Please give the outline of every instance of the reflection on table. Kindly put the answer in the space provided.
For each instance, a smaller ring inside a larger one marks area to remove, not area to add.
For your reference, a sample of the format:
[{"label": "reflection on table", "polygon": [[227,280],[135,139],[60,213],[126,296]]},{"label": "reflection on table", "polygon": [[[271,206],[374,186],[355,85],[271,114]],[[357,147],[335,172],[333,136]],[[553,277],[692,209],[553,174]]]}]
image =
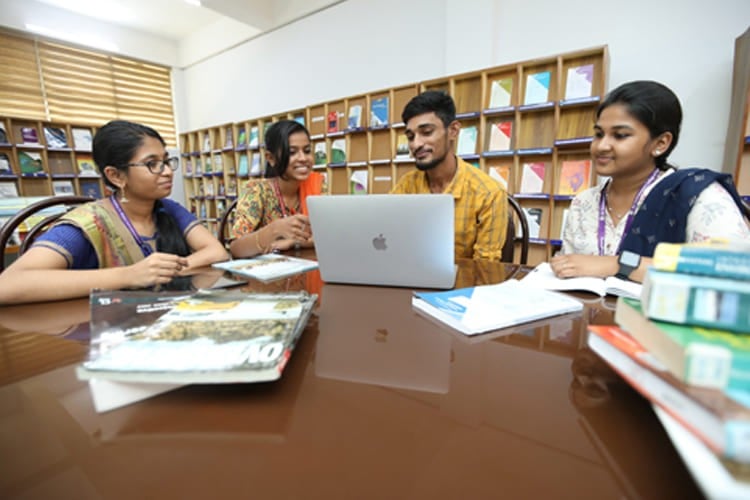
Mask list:
[{"label": "reflection on table", "polygon": [[[86,384],[76,379],[73,365],[86,357],[86,341],[68,337],[73,326],[88,321],[88,300],[3,308],[0,312],[0,400],[3,426],[0,435],[0,498],[38,498],[245,497],[272,498],[693,498],[700,494],[647,404],[606,368],[591,361],[585,338],[587,324],[611,322],[613,302],[582,295],[584,312],[469,338],[418,315],[410,308],[411,289],[322,284],[316,271],[270,283],[248,282],[241,289],[262,292],[308,289],[320,295],[319,303],[280,381],[274,383],[188,386],[105,414],[95,414]],[[523,272],[517,265],[462,260],[456,286],[496,283]],[[222,276],[206,270],[205,280]]]}]

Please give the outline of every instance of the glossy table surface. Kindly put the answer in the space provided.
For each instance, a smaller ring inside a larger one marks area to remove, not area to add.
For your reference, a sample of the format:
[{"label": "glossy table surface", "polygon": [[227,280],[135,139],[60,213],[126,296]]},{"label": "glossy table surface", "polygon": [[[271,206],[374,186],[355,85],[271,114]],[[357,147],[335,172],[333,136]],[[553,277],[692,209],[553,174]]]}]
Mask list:
[{"label": "glossy table surface", "polygon": [[[586,348],[586,325],[612,322],[613,301],[580,294],[586,306],[583,312],[469,338],[417,315],[410,306],[411,289],[321,284],[316,271],[269,284],[249,283],[243,289],[261,291],[308,288],[320,295],[319,303],[280,380],[274,383],[188,386],[104,414],[95,413],[87,384],[76,379],[73,367],[87,355],[88,300],[0,308],[0,498],[466,498],[700,498],[699,491],[648,404]],[[457,287],[500,282],[520,270],[511,264],[461,261]],[[210,282],[219,276],[214,270],[195,277]]]}]

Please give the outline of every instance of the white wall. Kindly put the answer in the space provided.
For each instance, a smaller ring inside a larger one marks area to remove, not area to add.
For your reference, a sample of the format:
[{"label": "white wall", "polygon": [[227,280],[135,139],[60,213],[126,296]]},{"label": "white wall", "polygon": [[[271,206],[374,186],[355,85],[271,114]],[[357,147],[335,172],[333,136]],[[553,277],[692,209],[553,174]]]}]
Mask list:
[{"label": "white wall", "polygon": [[729,109],[734,39],[746,30],[750,21],[750,1],[746,0],[631,0],[625,4],[598,3],[584,0],[447,0],[350,0],[250,41],[183,71],[183,84],[178,85],[179,130],[184,131],[261,116],[360,93],[466,71],[608,44],[611,58],[610,87],[632,79],[656,79],[673,88],[683,102],[685,116],[683,134],[672,158],[678,165],[701,165],[720,170]]}]

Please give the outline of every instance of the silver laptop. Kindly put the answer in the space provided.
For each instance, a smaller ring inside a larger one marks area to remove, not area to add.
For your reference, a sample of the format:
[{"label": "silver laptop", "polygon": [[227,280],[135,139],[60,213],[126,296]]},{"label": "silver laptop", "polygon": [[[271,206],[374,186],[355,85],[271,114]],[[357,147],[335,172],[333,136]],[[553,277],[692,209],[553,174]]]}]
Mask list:
[{"label": "silver laptop", "polygon": [[401,288],[367,287],[325,283],[321,293],[321,304],[318,310],[318,333],[314,364],[315,374],[319,377],[396,388],[443,394],[449,392],[452,338],[450,334],[415,312],[411,306],[412,291]]},{"label": "silver laptop", "polygon": [[374,194],[370,195],[346,195],[314,196],[307,199],[311,225],[321,277],[323,282],[428,288],[450,288],[454,287],[456,272],[454,254],[454,200],[450,194]]}]

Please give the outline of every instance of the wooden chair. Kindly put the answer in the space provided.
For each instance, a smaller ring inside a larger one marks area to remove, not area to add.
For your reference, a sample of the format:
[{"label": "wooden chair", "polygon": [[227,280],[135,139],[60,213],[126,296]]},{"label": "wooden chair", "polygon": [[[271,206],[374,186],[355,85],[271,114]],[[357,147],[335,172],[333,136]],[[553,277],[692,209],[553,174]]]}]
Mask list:
[{"label": "wooden chair", "polygon": [[[510,195],[507,196],[509,210],[508,211],[508,223],[505,243],[502,250],[501,260],[504,262],[513,262],[516,242],[520,241],[521,249],[519,264],[526,265],[528,261],[529,243],[529,230],[526,218],[522,209],[516,200]],[[521,228],[521,237],[516,237],[516,218]]]},{"label": "wooden chair", "polygon": [[228,234],[230,224],[230,220],[232,219],[234,210],[235,210],[237,203],[237,199],[235,199],[226,209],[224,213],[221,217],[220,222],[218,228],[218,238],[224,247],[228,249],[231,239]]},{"label": "wooden chair", "polygon": [[53,207],[59,207],[60,210],[47,216],[28,230],[24,239],[18,249],[17,255],[22,255],[32,245],[36,238],[40,235],[55,221],[68,211],[78,205],[96,200],[94,198],[83,196],[53,196],[36,202],[20,210],[0,228],[0,249],[2,253],[2,259],[0,259],[0,272],[4,271],[6,255],[12,252],[9,252],[8,243],[16,229],[30,217],[43,210]]}]

